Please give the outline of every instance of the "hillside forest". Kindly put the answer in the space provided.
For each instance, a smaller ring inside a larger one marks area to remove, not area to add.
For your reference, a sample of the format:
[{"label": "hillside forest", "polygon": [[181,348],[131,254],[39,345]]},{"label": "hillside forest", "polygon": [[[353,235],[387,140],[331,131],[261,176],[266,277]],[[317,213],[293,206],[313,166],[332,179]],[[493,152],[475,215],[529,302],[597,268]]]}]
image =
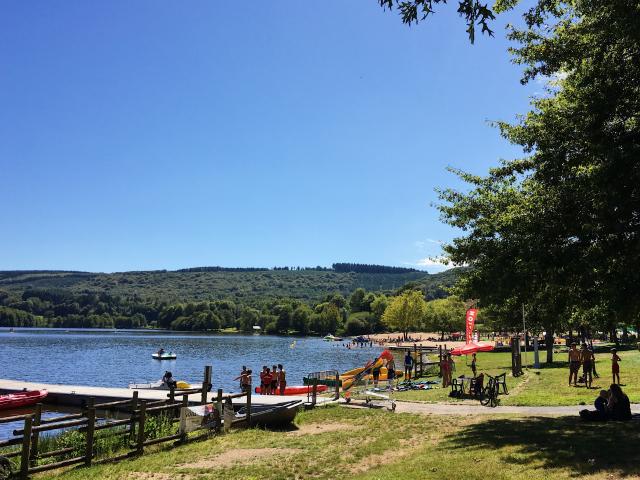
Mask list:
[{"label": "hillside forest", "polygon": [[[383,315],[391,299],[407,291],[416,291],[428,303],[443,302],[460,273],[456,269],[433,275],[412,269],[342,263],[329,268],[280,267],[271,269],[205,267],[171,271],[126,272],[107,274],[99,273],[52,271],[0,271],[0,327],[111,328],[158,328],[185,331],[207,331],[234,330],[249,332],[257,325],[267,334],[365,334],[387,330]],[[422,318],[415,321],[414,328],[426,326]]]}]

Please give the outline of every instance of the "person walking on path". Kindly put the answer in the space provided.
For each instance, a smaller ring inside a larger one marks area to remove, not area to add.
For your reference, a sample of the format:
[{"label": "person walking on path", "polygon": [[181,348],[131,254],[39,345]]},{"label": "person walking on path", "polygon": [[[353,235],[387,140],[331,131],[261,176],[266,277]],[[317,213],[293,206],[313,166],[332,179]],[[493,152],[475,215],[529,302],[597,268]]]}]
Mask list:
[{"label": "person walking on path", "polygon": [[581,355],[577,348],[576,343],[572,343],[568,354],[570,374],[569,372],[569,386],[571,386],[571,381],[573,377],[574,382],[574,386],[577,386],[578,375],[580,367],[580,361]]},{"label": "person walking on path", "polygon": [[410,380],[414,361],[411,355],[410,350],[407,350],[404,359],[404,376],[406,380]]},{"label": "person walking on path", "polygon": [[583,367],[583,372],[585,384],[587,388],[591,388],[592,382],[592,371],[593,353],[588,349],[586,344],[583,344],[581,348],[581,360]]},{"label": "person walking on path", "polygon": [[619,363],[622,359],[617,355],[617,351],[615,348],[611,349],[612,356],[611,360],[612,362],[612,371],[613,383],[616,384],[620,384],[620,368]]}]

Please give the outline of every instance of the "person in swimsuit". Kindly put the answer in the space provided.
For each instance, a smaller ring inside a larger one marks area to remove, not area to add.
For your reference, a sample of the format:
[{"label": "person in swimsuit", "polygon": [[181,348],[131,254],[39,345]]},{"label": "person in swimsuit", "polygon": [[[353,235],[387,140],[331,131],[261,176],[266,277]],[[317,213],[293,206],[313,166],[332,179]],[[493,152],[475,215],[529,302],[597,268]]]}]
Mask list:
[{"label": "person in swimsuit", "polygon": [[286,373],[284,369],[282,364],[278,364],[278,375],[277,373],[278,379],[279,392],[280,396],[285,394],[286,382]]},{"label": "person in swimsuit", "polygon": [[393,385],[393,381],[395,377],[395,362],[393,358],[390,358],[387,362],[387,371],[388,389],[391,390]]},{"label": "person in swimsuit", "polygon": [[265,389],[262,393],[266,395],[271,395],[272,391],[271,388],[271,384],[273,377],[273,376],[268,366],[265,371],[264,378]]},{"label": "person in swimsuit", "polygon": [[579,372],[581,355],[577,348],[576,343],[572,343],[568,354],[569,360],[569,366],[570,370],[569,379],[569,386],[571,386],[571,381],[573,377],[574,380],[574,386],[577,386],[578,374]]},{"label": "person in swimsuit", "polygon": [[586,344],[583,344],[581,348],[581,360],[583,367],[583,372],[585,384],[587,388],[591,388],[592,382],[592,368],[593,356],[592,352],[588,349]]},{"label": "person in swimsuit", "polygon": [[260,388],[261,394],[266,394],[265,378],[266,370],[267,372],[267,367],[265,366],[263,366],[262,370],[260,373]]},{"label": "person in swimsuit", "polygon": [[278,378],[277,366],[273,365],[271,370],[272,374],[271,387],[271,394],[275,396],[278,392]]},{"label": "person in swimsuit", "polygon": [[442,383],[443,388],[446,388],[450,383],[451,372],[450,369],[450,364],[448,360],[447,356],[444,356],[442,360],[440,365],[441,369],[442,379],[443,385]]},{"label": "person in swimsuit", "polygon": [[612,363],[612,371],[613,383],[616,384],[620,384],[620,373],[619,375],[620,370],[619,363],[622,359],[617,355],[617,351],[615,348],[611,349],[612,357],[611,359]]},{"label": "person in swimsuit", "polygon": [[376,363],[372,369],[372,374],[374,386],[374,389],[378,387],[379,378],[381,370],[381,366]]}]

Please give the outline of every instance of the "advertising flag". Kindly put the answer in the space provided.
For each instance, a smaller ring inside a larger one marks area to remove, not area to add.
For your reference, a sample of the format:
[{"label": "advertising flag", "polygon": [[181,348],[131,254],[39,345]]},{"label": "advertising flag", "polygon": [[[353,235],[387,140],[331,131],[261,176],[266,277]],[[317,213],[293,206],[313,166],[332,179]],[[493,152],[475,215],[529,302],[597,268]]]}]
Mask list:
[{"label": "advertising flag", "polygon": [[477,316],[477,309],[468,309],[466,313],[466,343],[468,344],[472,342],[472,338],[473,332],[474,327]]}]

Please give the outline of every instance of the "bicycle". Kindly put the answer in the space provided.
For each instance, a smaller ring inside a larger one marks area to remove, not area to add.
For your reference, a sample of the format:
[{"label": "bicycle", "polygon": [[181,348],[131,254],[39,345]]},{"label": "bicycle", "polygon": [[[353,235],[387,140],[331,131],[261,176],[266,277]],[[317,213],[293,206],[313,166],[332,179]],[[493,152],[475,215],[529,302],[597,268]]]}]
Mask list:
[{"label": "bicycle", "polygon": [[6,480],[10,478],[11,478],[13,471],[12,467],[12,463],[6,457],[0,456],[0,480]]},{"label": "bicycle", "polygon": [[495,407],[498,405],[499,401],[498,397],[499,393],[499,385],[495,377],[488,375],[486,376],[489,377],[488,385],[483,388],[481,396],[480,401],[483,406],[488,406]]}]

